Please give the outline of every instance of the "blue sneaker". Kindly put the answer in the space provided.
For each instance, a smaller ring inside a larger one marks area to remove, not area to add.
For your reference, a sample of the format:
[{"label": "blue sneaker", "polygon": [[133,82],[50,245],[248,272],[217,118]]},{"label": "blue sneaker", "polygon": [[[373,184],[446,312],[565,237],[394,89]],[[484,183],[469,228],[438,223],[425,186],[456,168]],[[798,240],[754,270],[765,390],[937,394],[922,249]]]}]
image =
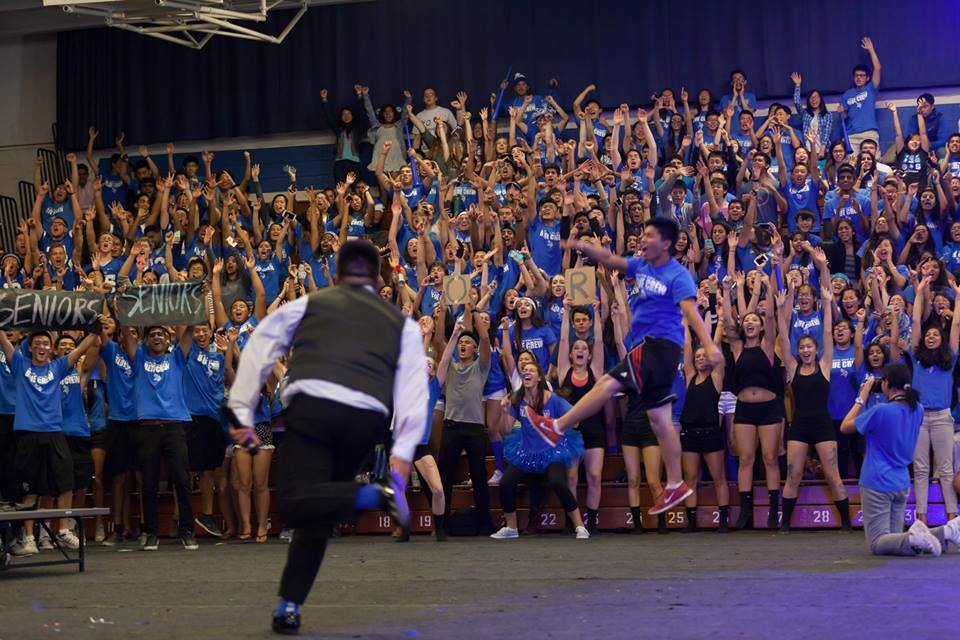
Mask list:
[{"label": "blue sneaker", "polygon": [[405,491],[406,487],[399,474],[394,471],[390,471],[386,478],[380,482],[383,505],[403,531],[409,531],[410,513],[409,506],[406,500]]},{"label": "blue sneaker", "polygon": [[272,624],[272,629],[275,633],[285,635],[293,635],[299,632],[301,621],[299,606],[293,602],[281,601],[273,615]]}]

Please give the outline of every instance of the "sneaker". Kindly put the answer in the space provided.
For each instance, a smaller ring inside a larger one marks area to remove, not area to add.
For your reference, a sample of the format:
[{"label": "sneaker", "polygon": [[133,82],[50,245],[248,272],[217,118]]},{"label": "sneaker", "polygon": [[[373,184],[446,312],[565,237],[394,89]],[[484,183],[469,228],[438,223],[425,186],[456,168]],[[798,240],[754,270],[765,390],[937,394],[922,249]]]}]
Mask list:
[{"label": "sneaker", "polygon": [[222,531],[219,529],[213,516],[209,514],[204,514],[200,513],[195,519],[195,522],[198,526],[209,534],[218,538],[223,537]]},{"label": "sneaker", "polygon": [[[146,546],[149,537],[147,533],[142,531],[138,534],[137,538],[137,544],[142,547]],[[155,550],[158,542],[154,542],[154,548],[150,550]],[[152,537],[157,538],[157,535]]]},{"label": "sneaker", "polygon": [[105,528],[102,522],[96,525],[94,542],[98,543],[102,543],[106,539]]},{"label": "sneaker", "polygon": [[111,547],[119,545],[125,543],[125,538],[115,530],[107,538],[102,541],[103,546]]},{"label": "sneaker", "polygon": [[951,542],[960,548],[960,517],[955,517],[943,526],[943,532],[945,540]]},{"label": "sneaker", "polygon": [[45,529],[41,529],[37,542],[37,545],[40,550],[51,550],[56,549]]},{"label": "sneaker", "polygon": [[530,423],[541,437],[551,446],[556,446],[563,437],[563,433],[556,430],[555,419],[538,415],[529,405],[526,409],[526,415]]},{"label": "sneaker", "polygon": [[77,550],[80,546],[80,540],[70,529],[64,529],[60,531],[56,537],[58,543],[62,546],[72,550]]},{"label": "sneaker", "polygon": [[579,540],[584,539],[588,539],[591,537],[586,527],[582,526],[578,526],[575,530],[575,538]]},{"label": "sneaker", "polygon": [[184,532],[184,533],[180,535],[180,540],[185,550],[198,550],[199,546],[197,542],[192,533],[188,532]]},{"label": "sneaker", "polygon": [[499,530],[488,537],[499,540],[514,539],[519,537],[518,529],[505,526]]},{"label": "sneaker", "polygon": [[142,550],[147,551],[157,551],[159,544],[159,539],[158,535],[154,534],[150,534],[142,533],[141,536],[144,540],[142,544]]},{"label": "sneaker", "polygon": [[23,557],[34,555],[40,553],[34,536],[26,536],[20,540],[15,542],[12,547],[12,552],[14,556]]},{"label": "sneaker", "polygon": [[915,520],[908,531],[909,541],[912,547],[921,553],[925,551],[930,553],[936,557],[941,555],[942,551],[942,547],[940,541],[932,534],[927,526],[919,520]]},{"label": "sneaker", "polygon": [[272,620],[272,629],[276,634],[287,635],[294,635],[298,633],[301,623],[301,616],[299,607],[293,603],[286,603],[282,602],[274,612]]},{"label": "sneaker", "polygon": [[667,488],[659,495],[654,506],[648,511],[652,515],[658,515],[667,511],[681,502],[694,492],[690,489],[685,482],[681,481],[680,485],[671,489]]},{"label": "sneaker", "polygon": [[390,471],[385,479],[380,482],[381,496],[384,508],[390,513],[397,525],[403,529],[409,528],[410,514],[410,510],[406,500],[405,491],[405,484],[398,473],[394,471]]},{"label": "sneaker", "polygon": [[293,530],[288,528],[283,528],[279,535],[279,541],[286,543],[292,542]]},{"label": "sneaker", "polygon": [[488,480],[488,486],[498,486],[503,476],[503,472],[497,468]]}]

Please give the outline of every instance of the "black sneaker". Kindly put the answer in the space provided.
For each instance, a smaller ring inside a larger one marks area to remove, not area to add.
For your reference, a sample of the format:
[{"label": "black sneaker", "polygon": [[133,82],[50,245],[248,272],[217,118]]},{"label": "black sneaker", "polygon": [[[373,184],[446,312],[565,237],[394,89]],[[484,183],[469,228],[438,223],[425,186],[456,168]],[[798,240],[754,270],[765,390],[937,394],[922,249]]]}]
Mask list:
[{"label": "black sneaker", "polygon": [[185,550],[198,550],[199,546],[196,540],[191,532],[183,532],[180,536],[180,540]]},{"label": "black sneaker", "polygon": [[274,614],[272,621],[272,629],[274,633],[285,635],[296,635],[299,631],[301,620],[300,612],[287,611],[282,614]]},{"label": "black sneaker", "polygon": [[146,534],[146,539],[142,547],[142,550],[147,551],[157,551],[159,544],[159,536],[156,534]]},{"label": "black sneaker", "polygon": [[209,514],[204,514],[200,513],[195,519],[195,523],[202,529],[211,535],[219,538],[223,536],[222,532],[217,525],[213,516]]}]

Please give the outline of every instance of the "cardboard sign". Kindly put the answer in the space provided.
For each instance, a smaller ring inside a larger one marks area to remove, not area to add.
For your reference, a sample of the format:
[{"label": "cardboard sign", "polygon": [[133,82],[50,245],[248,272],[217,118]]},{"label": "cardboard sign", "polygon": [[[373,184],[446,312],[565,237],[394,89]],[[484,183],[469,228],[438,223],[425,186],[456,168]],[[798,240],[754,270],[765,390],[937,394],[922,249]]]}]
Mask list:
[{"label": "cardboard sign", "polygon": [[567,295],[572,301],[573,305],[589,305],[597,300],[597,292],[596,271],[594,267],[590,266],[588,267],[580,267],[566,270],[565,275],[565,282]]},{"label": "cardboard sign", "polygon": [[120,322],[128,326],[169,325],[195,325],[208,321],[206,299],[202,283],[196,282],[137,286],[129,287],[115,295],[117,317]]},{"label": "cardboard sign", "polygon": [[98,316],[103,311],[104,295],[91,292],[49,291],[26,289],[1,289],[0,294],[0,329],[64,329],[99,330]]},{"label": "cardboard sign", "polygon": [[443,287],[446,299],[446,303],[450,305],[456,305],[463,304],[469,301],[470,280],[466,277],[458,272],[444,278]]}]

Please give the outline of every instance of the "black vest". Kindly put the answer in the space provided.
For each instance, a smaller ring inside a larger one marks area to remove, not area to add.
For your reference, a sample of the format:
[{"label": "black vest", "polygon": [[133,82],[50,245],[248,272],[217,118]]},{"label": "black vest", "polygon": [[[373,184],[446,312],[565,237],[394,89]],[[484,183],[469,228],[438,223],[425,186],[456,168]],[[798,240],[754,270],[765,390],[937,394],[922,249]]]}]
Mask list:
[{"label": "black vest", "polygon": [[361,288],[342,285],[309,295],[305,312],[293,338],[289,374],[289,384],[301,380],[317,379],[337,384],[366,394],[378,400],[391,412],[392,407],[394,379],[401,348],[401,339],[405,318],[399,311],[379,298],[376,294]]}]

